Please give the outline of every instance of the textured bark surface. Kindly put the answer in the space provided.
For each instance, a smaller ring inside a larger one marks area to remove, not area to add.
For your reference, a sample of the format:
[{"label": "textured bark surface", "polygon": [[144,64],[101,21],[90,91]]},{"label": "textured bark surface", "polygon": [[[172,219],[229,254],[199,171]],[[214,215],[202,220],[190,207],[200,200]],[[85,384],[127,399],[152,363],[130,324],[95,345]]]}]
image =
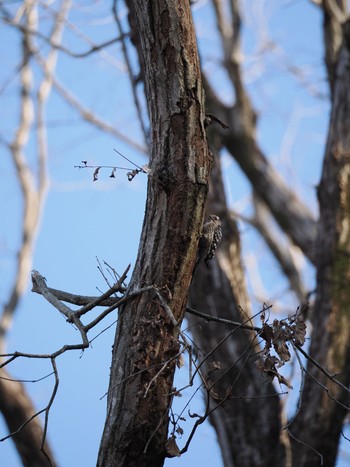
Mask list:
[{"label": "textured bark surface", "polygon": [[[259,350],[252,332],[238,329],[228,340],[217,348],[206,362],[203,368],[204,375],[210,374],[209,384],[217,381],[212,390],[222,399],[230,392],[228,400],[211,413],[210,420],[216,430],[225,466],[245,466],[250,467],[269,466],[274,462],[278,465],[284,465],[284,448],[280,435],[281,418],[279,398],[273,385],[268,383],[255,364],[255,352]],[[228,211],[221,175],[220,159],[217,158],[212,172],[208,208],[208,213],[219,214],[223,225],[223,240],[220,245],[216,256],[207,270],[204,265],[198,269],[190,291],[190,306],[211,315],[236,321],[246,320],[250,313],[250,308],[241,260],[240,242],[238,230]],[[223,338],[233,329],[221,323],[200,321],[197,316],[187,315],[195,343],[199,347],[202,358],[216,347]],[[214,362],[220,362],[221,368],[213,373],[210,371]],[[217,403],[212,399],[211,408],[217,407]]]},{"label": "textured bark surface", "polygon": [[[313,331],[310,352],[312,357],[332,374],[338,374],[337,378],[348,388],[350,380],[350,331],[349,322],[350,284],[350,97],[349,79],[350,59],[350,20],[343,27],[343,42],[338,55],[333,92],[333,101],[328,138],[321,181],[318,190],[320,206],[320,220],[317,247],[317,294],[312,321]],[[335,464],[344,417],[347,412],[345,407],[334,402],[313,379],[307,377],[303,397],[302,409],[292,427],[292,433],[300,440],[319,452],[323,457],[323,465],[330,466]],[[319,465],[320,458],[313,450],[298,443],[294,443],[294,466]],[[322,383],[328,385],[332,397],[349,407],[349,395],[334,384],[330,384],[311,364],[309,368],[310,373]]]},{"label": "textured bark surface", "polygon": [[[28,421],[36,412],[26,391],[22,383],[15,381],[9,381],[4,378],[11,379],[11,376],[3,368],[0,373],[0,410],[7,424],[9,433],[17,431],[21,425]],[[17,451],[22,461],[23,465],[37,467],[47,467],[55,464],[53,456],[48,445],[45,443],[45,451],[52,461],[51,465],[47,458],[40,449],[43,437],[43,428],[39,418],[35,417],[31,422],[12,438],[16,446]]]},{"label": "textured bark surface", "polygon": [[[158,287],[178,323],[182,321],[203,218],[211,161],[208,151],[204,125],[204,106],[199,64],[189,2],[135,0],[133,4],[142,51],[146,94],[151,122],[151,153],[147,203],[138,256],[129,291],[133,292],[144,286],[154,285]],[[175,356],[178,350],[177,331],[153,292],[139,294],[119,311],[119,319],[113,352],[108,400],[107,417],[98,459],[98,466],[149,466],[156,467],[164,463],[168,424],[168,415],[175,363],[174,359],[164,366],[164,362]]]},{"label": "textured bark surface", "polygon": [[[348,222],[349,207],[348,144],[346,132],[349,107],[346,88],[347,38],[339,57],[334,87],[332,120],[320,192],[321,214],[320,233],[316,244],[316,223],[309,211],[279,177],[260,150],[255,139],[256,116],[241,81],[238,62],[229,63],[237,98],[235,105],[230,109],[218,101],[207,82],[208,110],[231,126],[227,134],[219,129],[216,136],[221,135],[212,145],[218,150],[222,143],[232,153],[252,184],[256,196],[267,205],[282,229],[318,268],[318,292],[311,349],[314,358],[331,370],[348,372],[347,326],[344,309],[339,305],[349,303],[348,288]],[[209,375],[212,362],[219,362],[223,367],[209,376],[217,401],[229,395],[226,402],[211,414],[210,419],[216,430],[226,466],[319,465],[320,457],[311,448],[317,449],[324,457],[324,465],[334,465],[345,409],[331,401],[323,390],[308,380],[304,389],[302,409],[291,428],[293,435],[303,443],[291,442],[282,427],[282,416],[280,402],[273,386],[267,383],[254,365],[253,334],[239,330],[214,352],[203,367]],[[170,337],[175,331],[152,294],[145,294],[136,299],[122,312],[114,351],[108,419],[100,452],[100,465],[117,465],[101,454],[111,443],[121,465],[161,465],[163,459],[158,451],[163,449],[166,436],[168,400],[164,396],[172,387],[173,369],[169,364],[154,386],[154,398],[148,393],[145,406],[140,399],[140,387],[144,389],[157,372],[156,368],[136,375],[132,381],[125,384],[126,375],[142,370],[158,364],[177,353],[177,343]],[[157,156],[166,150],[178,154],[187,138],[159,138],[163,128],[176,134],[176,128],[182,128],[186,108],[193,112],[193,105],[188,106],[193,94],[180,92],[182,98],[173,101],[185,111],[173,114],[174,108],[163,98],[159,86],[165,79],[169,90],[178,89],[173,80],[184,77],[183,60],[172,62],[170,56],[177,57],[175,37],[170,47],[161,47],[161,67],[157,60],[157,49],[164,37],[162,27],[156,42],[154,26],[158,13],[164,27],[169,24],[172,14],[152,8],[152,15],[144,9],[145,24],[152,23],[150,36],[145,34],[137,20],[138,38],[134,31],[133,39],[139,54],[143,53],[142,76],[145,81],[152,126],[152,168],[156,177],[150,180],[149,191],[151,202],[147,208],[142,240],[132,288],[152,284],[165,286],[175,316],[182,315],[184,302],[175,302],[176,280],[173,288],[169,288],[177,263],[170,263],[175,251],[188,255],[192,265],[194,250],[180,245],[170,231],[171,249],[163,235],[174,219],[167,216],[166,206],[170,206],[169,198],[176,169],[167,170],[174,162],[170,156],[162,159]],[[242,319],[239,308],[250,314],[240,256],[239,234],[227,211],[219,164],[214,168],[208,213],[219,215],[223,223],[224,239],[210,269],[197,271],[190,293],[190,305],[213,315],[238,321]],[[212,322],[198,325],[199,318],[189,317],[196,344],[204,357],[229,331],[226,326]],[[168,251],[167,263],[145,250],[147,239],[151,239],[150,248],[157,244],[159,249]],[[193,225],[184,223],[183,238],[190,238],[190,229],[194,228],[195,245],[198,238],[197,210],[193,210]],[[181,202],[186,204],[180,215],[194,202],[190,189]],[[347,404],[345,396],[334,385],[334,395]],[[175,118],[163,120],[159,109],[164,109]],[[129,348],[130,361],[121,356],[124,348]],[[189,174],[200,174],[188,162]],[[127,408],[136,402],[136,409],[130,416]],[[147,449],[140,454],[140,438]],[[158,269],[154,270],[151,258],[156,258]],[[165,67],[169,67],[170,76],[164,78]],[[115,414],[122,414],[121,420],[114,420]],[[203,182],[198,178],[195,184],[198,188]],[[130,345],[129,334],[136,336]],[[129,10],[138,9],[138,1]],[[160,207],[154,208],[160,195]],[[158,404],[158,410],[152,410],[152,404]],[[150,77],[149,62],[154,68]],[[118,366],[114,357],[120,354]],[[213,397],[211,409],[217,404]],[[122,436],[120,428],[123,424],[125,429]],[[178,187],[174,187],[174,192],[178,197]],[[181,286],[188,287],[187,279]],[[142,316],[142,306],[147,312]],[[316,375],[310,365],[309,371]],[[162,189],[157,193],[160,182]]]}]

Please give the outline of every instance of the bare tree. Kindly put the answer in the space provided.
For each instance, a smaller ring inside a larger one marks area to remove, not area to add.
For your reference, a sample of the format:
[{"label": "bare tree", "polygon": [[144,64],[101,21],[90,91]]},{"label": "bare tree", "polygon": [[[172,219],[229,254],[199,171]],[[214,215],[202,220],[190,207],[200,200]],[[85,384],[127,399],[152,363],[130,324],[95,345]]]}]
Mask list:
[{"label": "bare tree", "polygon": [[[33,89],[33,71],[30,63],[35,53],[35,37],[38,27],[38,17],[37,4],[31,0],[26,0],[23,4],[23,8],[19,15],[23,17],[22,42],[22,54],[20,66],[20,88],[21,100],[19,108],[19,119],[18,126],[12,141],[4,141],[9,151],[15,166],[23,201],[22,239],[17,256],[17,271],[7,302],[4,306],[0,318],[0,345],[1,353],[5,352],[7,332],[10,328],[20,300],[26,289],[31,267],[32,256],[41,216],[44,206],[48,183],[47,167],[48,156],[45,109],[47,100],[52,88],[51,76],[54,72],[57,58],[57,50],[53,47],[42,61],[45,74],[38,86],[35,103],[32,95]],[[14,436],[17,449],[24,463],[28,465],[48,465],[47,459],[39,449],[45,439],[41,424],[36,417],[29,428],[26,424],[36,412],[31,400],[21,382],[11,380],[11,376],[4,368],[1,372],[0,385],[0,401],[1,411],[7,423],[10,433],[16,432],[20,426],[26,425],[26,427]],[[60,44],[65,19],[70,6],[70,0],[64,0],[56,17],[50,36],[55,43]],[[25,148],[33,128],[36,123],[37,143],[37,158],[38,172],[31,170]],[[54,459],[47,442],[45,445],[46,455]],[[37,105],[37,122],[34,121],[34,105]],[[7,11],[3,9],[5,20],[11,21]],[[17,21],[21,20],[20,16]]]},{"label": "bare tree", "polygon": [[[226,365],[213,388],[223,394],[234,384],[234,391],[239,400],[220,409],[221,401],[217,410],[210,411],[212,421],[219,434],[219,438],[226,465],[270,465],[273,459],[279,459],[280,465],[291,462],[295,465],[309,465],[322,459],[329,465],[334,464],[344,417],[348,407],[347,379],[340,381],[335,392],[338,405],[329,394],[329,375],[320,377],[320,367],[315,365],[315,361],[321,362],[321,367],[334,369],[335,374],[349,374],[346,357],[349,346],[343,345],[344,358],[339,358],[344,367],[324,357],[325,349],[321,344],[321,336],[330,332],[334,340],[331,346],[326,346],[332,355],[341,342],[348,343],[347,332],[348,327],[340,324],[342,319],[333,317],[337,308],[342,315],[347,298],[341,302],[343,306],[332,304],[332,300],[337,300],[345,294],[347,279],[339,279],[331,270],[326,273],[328,285],[324,283],[325,273],[319,272],[315,309],[320,310],[328,303],[323,318],[316,312],[312,313],[314,334],[312,342],[307,381],[299,404],[303,401],[303,409],[297,412],[295,424],[291,424],[294,419],[281,431],[280,409],[270,387],[271,407],[269,400],[253,409],[251,400],[245,400],[240,385],[251,395],[256,391],[257,398],[266,396],[258,382],[254,383],[254,373],[256,369],[249,358],[238,364],[241,355],[252,347],[244,334],[236,338],[235,346],[220,346],[215,355],[220,362],[225,361]],[[224,63],[235,91],[236,101],[233,107],[229,108],[220,102],[209,82],[205,80],[209,110],[230,126],[230,131],[226,132],[219,127],[220,141],[232,153],[251,182],[257,199],[267,205],[275,219],[288,236],[320,270],[334,267],[335,259],[325,260],[325,251],[332,255],[339,250],[337,238],[342,238],[340,258],[342,273],[348,273],[349,264],[347,246],[347,234],[336,231],[333,241],[330,232],[340,226],[347,225],[346,212],[340,205],[347,206],[348,188],[347,184],[348,142],[342,132],[346,127],[347,89],[341,76],[347,62],[346,4],[324,3],[326,43],[338,44],[327,57],[328,69],[332,63],[330,77],[333,100],[337,98],[332,77],[337,76],[337,84],[341,98],[334,103],[324,172],[320,188],[321,218],[317,240],[316,235],[316,223],[309,211],[290,189],[286,187],[263,155],[256,142],[255,129],[257,118],[243,84],[239,59],[240,26],[241,22],[239,6],[237,1],[230,2],[231,18],[227,20],[221,3],[213,1],[218,27],[223,43]],[[237,320],[240,309],[249,314],[239,258],[239,240],[236,233],[221,251],[218,262],[225,277],[215,268],[195,281],[191,301],[196,309],[209,309],[212,315],[223,314]],[[220,168],[213,172],[212,187],[214,193],[209,204],[209,211],[220,213],[229,229],[234,233],[236,229],[228,217],[220,179]],[[209,349],[216,349],[225,334],[219,326],[211,323],[209,334],[193,329],[197,344],[204,354],[212,354]],[[328,412],[321,410],[323,419],[313,418],[315,430],[313,434],[306,421],[323,406],[316,397],[313,404],[304,404],[306,396],[312,398],[317,385],[320,396],[327,402],[338,421],[338,430],[330,420]],[[334,279],[339,285],[339,297],[325,298],[323,294],[327,288],[333,289]],[[327,224],[322,225],[322,193],[327,193],[324,197],[328,206]],[[329,325],[319,325],[320,320],[324,319],[326,324],[331,310],[336,331],[329,331]],[[286,256],[274,251],[287,272],[291,270]],[[300,292],[300,280],[294,279],[290,284]],[[334,169],[327,161],[330,157],[339,161]],[[272,248],[275,243],[264,233]],[[210,359],[206,364],[208,375],[210,371]],[[324,428],[322,437],[319,430],[320,423]],[[223,292],[223,286],[228,287],[227,296]],[[334,134],[337,127],[341,128],[340,134]],[[341,338],[339,325],[345,334]],[[234,295],[230,298],[230,286]],[[233,307],[230,313],[228,304]],[[334,25],[329,29],[330,22]]]},{"label": "bare tree", "polygon": [[146,211],[138,257],[129,290],[134,291],[146,285],[154,284],[164,298],[165,306],[154,292],[143,294],[126,304],[120,311],[119,325],[114,347],[108,401],[108,414],[100,449],[98,465],[163,465],[168,429],[168,410],[171,399],[172,384],[176,360],[179,350],[178,336],[186,305],[190,280],[203,218],[211,163],[206,140],[204,124],[204,101],[196,42],[189,4],[179,4],[175,2],[147,4],[138,0],[134,4],[135,17],[140,36],[140,43],[143,55],[145,86],[151,125],[151,146],[150,173]]},{"label": "bare tree", "polygon": [[[335,465],[344,421],[349,409],[349,331],[348,320],[350,260],[349,215],[350,197],[348,116],[350,107],[348,71],[350,58],[350,21],[346,2],[342,0],[313,1],[323,14],[326,61],[332,108],[321,181],[318,187],[320,218],[316,218],[298,193],[289,187],[260,147],[256,133],[258,116],[243,79],[241,44],[242,11],[239,0],[212,1],[222,53],[221,62],[235,99],[232,105],[223,102],[209,74],[200,68],[194,27],[189,2],[127,0],[129,29],[126,33],[114,0],[113,13],[120,36],[100,45],[92,44],[87,52],[75,53],[61,44],[59,34],[69,2],[63,2],[61,16],[57,16],[56,30],[49,37],[41,34],[35,25],[35,2],[26,2],[23,11],[25,21],[17,22],[2,8],[6,22],[19,30],[23,36],[22,91],[22,117],[15,141],[9,144],[25,194],[28,178],[21,174],[22,133],[28,132],[32,122],[26,108],[30,106],[29,59],[36,58],[45,75],[38,94],[41,174],[33,224],[27,232],[24,226],[22,253],[28,249],[29,260],[45,189],[45,168],[46,154],[43,111],[46,95],[52,86],[90,123],[136,146],[142,147],[89,111],[54,76],[54,58],[57,50],[80,59],[120,40],[132,87],[133,97],[145,142],[150,149],[150,160],[148,166],[138,167],[128,174],[131,179],[140,172],[148,174],[147,204],[137,259],[129,287],[124,284],[128,269],[102,297],[84,297],[49,288],[39,273],[33,272],[33,290],[41,294],[79,330],[83,343],[63,347],[53,354],[29,355],[18,353],[5,356],[4,367],[17,358],[47,358],[52,363],[56,384],[50,403],[45,410],[47,418],[59,382],[55,359],[68,350],[85,349],[89,346],[88,332],[114,310],[119,308],[119,320],[113,349],[106,418],[98,459],[99,466],[163,465],[165,458],[185,454],[200,424],[209,419],[216,431],[225,465],[268,466],[273,464],[286,466]],[[257,229],[278,262],[300,305],[297,314],[268,322],[269,307],[265,305],[253,316],[246,284],[237,217]],[[179,448],[175,437],[182,430],[169,416],[174,397],[180,392],[172,386],[176,365],[180,365],[184,353],[188,353],[205,399],[204,414],[195,416],[194,427],[183,448]],[[253,214],[249,219],[231,210],[225,194],[220,155],[223,148],[235,159],[251,185]],[[222,221],[224,237],[210,268],[198,267],[192,277],[204,216],[215,213]],[[291,389],[291,383],[278,369],[292,359],[292,353],[302,378],[295,414],[288,421],[283,401],[284,387]],[[295,247],[317,270],[316,301],[312,303],[291,251]],[[5,379],[0,379],[1,408],[8,421],[9,431],[16,432],[15,415],[7,400],[11,395]],[[4,336],[23,289],[18,290],[18,281],[28,274],[19,274],[1,322]],[[136,77],[125,40],[129,35],[138,57],[139,69]],[[148,133],[140,101],[139,82],[144,84],[150,129]],[[50,55],[43,59],[33,43],[39,37],[51,47]],[[81,319],[97,305],[107,309],[84,325]],[[35,428],[18,445],[24,460]],[[47,419],[43,429],[37,428],[46,457],[53,459],[48,447],[44,447]],[[186,312],[193,338],[192,342],[180,328]],[[306,321],[311,339],[310,350],[303,349]],[[32,407],[22,418],[24,423],[36,413]],[[271,227],[271,219],[278,225],[279,235],[275,235]],[[61,302],[72,303],[82,308],[74,311]],[[94,166],[94,180],[98,178],[101,166]],[[116,290],[123,296],[112,298]],[[18,400],[13,409],[21,408]]]}]

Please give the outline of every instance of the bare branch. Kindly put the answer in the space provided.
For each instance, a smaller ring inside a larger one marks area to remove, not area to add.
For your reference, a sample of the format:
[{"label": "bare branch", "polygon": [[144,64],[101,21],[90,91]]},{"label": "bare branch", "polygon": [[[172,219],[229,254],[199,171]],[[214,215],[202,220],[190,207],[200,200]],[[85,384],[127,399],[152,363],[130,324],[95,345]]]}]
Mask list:
[{"label": "bare branch", "polygon": [[248,218],[232,211],[232,215],[237,218],[241,219],[256,228],[265,241],[271,252],[281,267],[282,270],[289,282],[291,288],[295,293],[300,302],[304,302],[307,294],[306,290],[303,283],[302,277],[294,257],[291,252],[291,244],[289,248],[282,244],[280,240],[271,228],[271,224],[268,218],[269,213],[264,203],[254,195],[255,216],[252,218]]},{"label": "bare branch", "polygon": [[[14,140],[10,144],[11,153],[16,169],[19,182],[22,192],[24,205],[24,209],[22,229],[22,243],[20,247],[17,262],[17,268],[15,280],[7,302],[4,307],[0,320],[0,348],[4,346],[4,337],[11,325],[13,314],[20,298],[24,292],[27,284],[32,251],[38,219],[38,214],[40,203],[39,195],[35,188],[35,183],[31,172],[27,164],[23,149],[28,139],[33,123],[34,114],[33,103],[31,95],[33,78],[30,64],[32,44],[32,37],[28,34],[24,34],[22,41],[22,64],[20,76],[21,82],[21,96],[19,124]],[[27,25],[33,29],[37,29],[37,18],[36,7],[28,0],[25,2],[26,8],[25,17]]]},{"label": "bare branch", "polygon": [[224,63],[236,92],[236,105],[245,107],[246,101],[246,95],[243,84],[240,67],[241,59],[240,41],[241,19],[239,7],[237,0],[230,0],[229,3],[231,15],[231,18],[227,19],[227,16],[223,10],[223,2],[217,0],[213,0],[213,4],[216,15],[218,29],[223,47],[224,55]]},{"label": "bare branch", "polygon": [[316,222],[310,211],[287,185],[273,168],[256,142],[256,128],[257,116],[249,97],[244,87],[240,65],[240,30],[241,24],[239,4],[237,0],[230,0],[232,26],[225,18],[223,11],[222,3],[217,0],[212,0],[216,14],[219,34],[224,45],[225,67],[234,87],[235,97],[235,104],[231,107],[224,105],[217,97],[208,80],[204,78],[208,106],[210,112],[229,125],[231,130],[227,132],[218,131],[223,144],[236,160],[249,180],[256,195],[267,205],[277,222],[286,233],[311,261],[315,261],[314,245],[316,236]]},{"label": "bare branch", "polygon": [[125,41],[126,34],[123,31],[122,24],[119,18],[117,10],[117,0],[114,0],[113,3],[113,9],[112,7],[114,17],[118,28],[122,43],[122,50],[127,68],[130,81],[133,98],[139,121],[142,131],[144,137],[144,141],[147,147],[149,141],[148,132],[145,126],[140,103],[136,88],[137,86],[137,79],[133,73],[128,51]]},{"label": "bare branch", "polygon": [[299,439],[294,435],[291,432],[289,428],[284,429],[286,430],[288,434],[293,440],[302,445],[308,448],[314,452],[316,454],[317,454],[320,459],[320,464],[322,467],[323,463],[323,457],[321,453],[307,443]]},{"label": "bare branch", "polygon": [[52,81],[55,88],[64,99],[72,108],[78,112],[83,119],[96,127],[100,130],[111,134],[120,140],[125,142],[143,154],[148,153],[145,147],[139,144],[134,140],[125,135],[118,130],[111,124],[105,121],[100,117],[98,116],[92,111],[84,106],[69,90],[65,88],[59,80],[55,77],[51,76]]},{"label": "bare branch", "polygon": [[124,272],[121,276],[117,283],[113,285],[110,289],[99,297],[96,298],[81,308],[77,314],[79,317],[81,316],[95,307],[99,305],[100,305],[114,293],[117,292],[125,291],[125,287],[123,285],[124,282],[130,269],[131,266],[130,263]]},{"label": "bare branch", "polygon": [[[44,446],[45,454],[44,451],[40,452],[40,446],[42,442],[43,432],[41,421],[37,416],[39,412],[35,409],[27,392],[24,386],[21,382],[10,377],[6,370],[3,367],[0,371],[0,410],[6,421],[9,433],[18,433],[12,440],[15,442],[18,452],[21,457],[23,465],[34,465],[38,467],[48,467],[48,458],[50,458],[50,462],[54,463],[54,457],[47,442]],[[5,436],[1,441],[5,440],[9,436]],[[21,432],[18,432],[19,427],[22,427]]]},{"label": "bare branch", "polygon": [[[115,56],[111,54],[106,50],[101,43],[101,47],[95,43],[89,36],[85,34],[73,23],[66,19],[65,24],[66,29],[70,30],[74,35],[82,41],[90,46],[90,49],[86,52],[90,52],[88,54],[96,50],[102,58],[106,60],[109,64],[116,68],[121,69],[125,69],[122,63],[116,60]],[[52,7],[50,3],[46,2],[40,2],[40,7],[44,9],[55,19],[57,15],[57,11]],[[111,41],[107,41],[107,46],[112,44],[113,38]],[[116,37],[115,41],[118,39]],[[84,52],[82,56],[84,56]]]},{"label": "bare branch", "polygon": [[350,394],[350,389],[348,388],[338,380],[336,378],[337,375],[333,375],[331,374],[321,365],[314,359],[303,349],[298,345],[294,346],[297,348],[300,353],[322,373],[330,380],[340,387],[341,388]]},{"label": "bare branch", "polygon": [[[260,327],[256,327],[239,322],[238,322],[223,318],[221,318],[205,313],[199,311],[192,308],[187,307],[185,311],[196,316],[203,318],[208,321],[212,321],[219,322],[219,323],[232,325],[243,329],[257,331],[258,333],[261,329]],[[250,318],[249,318],[248,322],[252,319]]]},{"label": "bare branch", "polygon": [[56,362],[54,358],[52,358],[51,361],[52,366],[55,377],[55,384],[48,404],[45,410],[45,415],[44,432],[41,447],[42,451],[44,449],[44,445],[46,438],[48,423],[49,412],[52,406],[54,400],[57,393],[59,382],[58,372],[57,369]]},{"label": "bare branch", "polygon": [[[83,306],[88,305],[95,300],[99,302],[93,306],[111,306],[115,304],[117,299],[112,297],[104,299],[100,301],[101,297],[93,296],[89,296],[74,294],[49,287],[48,286],[48,291],[53,295],[59,300],[75,305],[79,306]],[[40,290],[36,286],[33,282],[32,291],[36,293],[41,294]],[[112,294],[118,291],[113,289]],[[125,289],[123,286],[123,292]]]},{"label": "bare branch", "polygon": [[74,52],[70,49],[64,46],[51,35],[47,36],[38,30],[28,28],[27,26],[14,21],[9,15],[0,18],[3,22],[19,30],[23,33],[29,34],[38,38],[42,40],[51,46],[54,50],[63,52],[68,55],[74,58],[86,58],[86,57],[102,50],[122,40],[129,35],[127,33],[122,36],[116,37],[102,43],[93,45],[90,48],[83,52]]}]

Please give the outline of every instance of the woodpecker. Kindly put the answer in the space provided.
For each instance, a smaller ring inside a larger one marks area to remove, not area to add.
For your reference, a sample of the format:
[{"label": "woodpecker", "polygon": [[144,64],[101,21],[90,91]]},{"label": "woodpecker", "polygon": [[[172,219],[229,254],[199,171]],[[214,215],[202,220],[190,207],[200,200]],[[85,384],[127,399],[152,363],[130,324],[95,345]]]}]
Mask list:
[{"label": "woodpecker", "polygon": [[195,265],[193,274],[200,263],[204,260],[206,267],[208,267],[208,263],[214,256],[217,248],[221,240],[222,236],[221,222],[219,217],[215,215],[210,215],[208,221],[204,224],[198,246],[196,263]]}]

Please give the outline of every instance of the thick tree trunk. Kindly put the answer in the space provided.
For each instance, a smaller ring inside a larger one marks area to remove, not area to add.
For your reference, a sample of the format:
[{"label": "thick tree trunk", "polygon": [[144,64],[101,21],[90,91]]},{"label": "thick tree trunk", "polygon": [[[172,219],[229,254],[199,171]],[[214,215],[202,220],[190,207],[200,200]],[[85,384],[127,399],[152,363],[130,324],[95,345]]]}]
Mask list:
[{"label": "thick tree trunk", "polygon": [[[151,145],[152,149],[146,211],[137,261],[128,293],[135,292],[145,286],[156,286],[170,308],[175,320],[181,324],[187,300],[187,295],[204,213],[211,162],[208,151],[204,124],[204,102],[198,56],[189,2],[134,0],[134,8],[142,49],[146,93],[151,123]],[[113,350],[106,423],[101,443],[98,461],[99,466],[156,467],[163,465],[166,449],[170,397],[176,360],[172,360],[180,348],[177,339],[178,329],[153,290],[136,296],[119,310],[119,321]]]},{"label": "thick tree trunk", "polygon": [[[343,42],[339,52],[333,87],[333,100],[329,131],[322,176],[318,191],[320,206],[320,218],[317,248],[317,294],[312,321],[313,332],[310,352],[312,357],[332,374],[338,374],[337,378],[348,388],[350,381],[350,338],[349,315],[350,291],[350,111],[350,83],[349,79],[350,59],[350,19],[343,27]],[[320,457],[311,448],[315,450],[323,456],[323,465],[330,466],[335,464],[344,417],[347,411],[345,407],[336,403],[334,399],[349,407],[349,394],[328,380],[311,364],[308,369],[312,376],[318,379],[320,383],[329,387],[330,397],[310,376],[306,380],[302,401],[302,408],[290,431],[304,444],[293,442],[295,467],[319,465]]]},{"label": "thick tree trunk", "polygon": [[[216,382],[213,386],[214,393],[219,399],[211,401],[211,407],[216,409],[211,413],[210,420],[216,430],[225,466],[266,467],[274,463],[279,466],[283,466],[285,457],[283,442],[280,435],[281,419],[281,411],[279,398],[273,385],[269,383],[255,364],[255,352],[259,350],[252,332],[240,329],[236,331],[228,340],[219,346],[206,362],[203,368],[204,375],[209,375],[209,384]],[[223,238],[216,256],[207,270],[204,265],[197,270],[190,292],[190,306],[201,311],[217,317],[225,318],[240,322],[250,317],[250,308],[241,260],[239,233],[226,207],[226,199],[221,176],[220,159],[216,158],[211,180],[208,208],[208,213],[219,214],[223,225]],[[213,351],[222,339],[233,329],[222,323],[204,321],[198,325],[199,317],[187,315],[194,339],[201,352],[201,358]],[[214,362],[219,362],[221,368],[212,373]],[[228,396],[226,402],[220,406],[220,399]]]}]

